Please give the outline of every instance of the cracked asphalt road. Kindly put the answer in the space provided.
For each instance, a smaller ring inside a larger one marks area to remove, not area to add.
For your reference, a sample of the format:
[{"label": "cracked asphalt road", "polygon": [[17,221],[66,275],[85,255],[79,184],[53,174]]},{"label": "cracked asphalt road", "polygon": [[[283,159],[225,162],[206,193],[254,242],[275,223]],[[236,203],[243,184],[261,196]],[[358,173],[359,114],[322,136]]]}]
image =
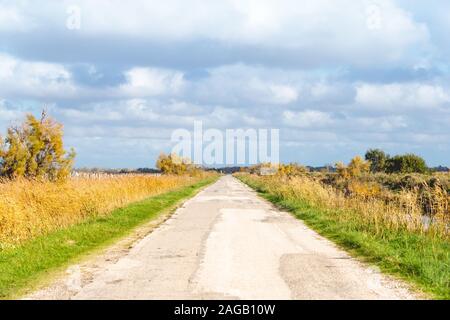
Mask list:
[{"label": "cracked asphalt road", "polygon": [[412,299],[416,297],[405,284],[382,274],[374,268],[359,262],[307,227],[288,213],[279,211],[234,177],[225,175],[219,181],[205,189],[184,204],[166,221],[153,231],[134,243],[128,248],[109,252],[69,268],[65,275],[47,287],[26,297],[32,299]]}]

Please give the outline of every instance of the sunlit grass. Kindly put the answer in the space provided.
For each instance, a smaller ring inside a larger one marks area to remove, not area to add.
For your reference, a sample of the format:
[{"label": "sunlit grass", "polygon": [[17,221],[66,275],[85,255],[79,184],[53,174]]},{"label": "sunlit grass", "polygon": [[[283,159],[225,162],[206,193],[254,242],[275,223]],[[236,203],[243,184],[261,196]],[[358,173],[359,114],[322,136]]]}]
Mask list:
[{"label": "sunlit grass", "polygon": [[28,291],[46,275],[55,269],[66,265],[83,255],[104,246],[125,235],[138,225],[155,219],[165,212],[173,208],[182,200],[192,196],[201,188],[214,181],[216,177],[210,176],[196,181],[195,183],[188,179],[183,182],[184,186],[176,188],[171,191],[163,193],[112,211],[100,217],[91,216],[80,223],[39,236],[15,246],[0,250],[0,299],[13,298]]},{"label": "sunlit grass", "polygon": [[423,223],[420,209],[414,196],[410,194],[403,194],[398,202],[387,203],[379,199],[371,197],[348,196],[341,192],[312,179],[304,176],[288,178],[281,176],[262,177],[257,175],[239,174],[239,178],[274,203],[290,211],[317,231],[353,253],[379,266],[385,271],[399,276],[410,281],[424,291],[432,293],[437,298],[450,299],[450,247],[447,216],[442,222],[426,228]]},{"label": "sunlit grass", "polygon": [[180,176],[162,176],[137,175],[133,176],[110,176],[97,179],[88,178],[72,179],[64,183],[41,182],[22,179],[14,181],[6,181],[0,182],[0,249],[15,245],[32,238],[85,221],[87,219],[107,215],[113,210],[133,202],[140,200],[200,181],[203,176],[191,177],[186,175]]}]

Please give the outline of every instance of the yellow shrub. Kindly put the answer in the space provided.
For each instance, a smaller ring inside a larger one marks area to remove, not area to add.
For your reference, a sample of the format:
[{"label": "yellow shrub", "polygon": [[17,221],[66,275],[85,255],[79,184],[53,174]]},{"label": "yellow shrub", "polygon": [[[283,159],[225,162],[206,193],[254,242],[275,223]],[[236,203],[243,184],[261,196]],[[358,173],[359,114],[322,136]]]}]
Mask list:
[{"label": "yellow shrub", "polygon": [[336,170],[339,175],[340,176],[345,179],[354,178],[354,177],[358,177],[369,172],[370,166],[370,162],[364,160],[359,156],[357,156],[353,158],[352,159],[347,167],[343,162],[340,162],[336,163]]}]

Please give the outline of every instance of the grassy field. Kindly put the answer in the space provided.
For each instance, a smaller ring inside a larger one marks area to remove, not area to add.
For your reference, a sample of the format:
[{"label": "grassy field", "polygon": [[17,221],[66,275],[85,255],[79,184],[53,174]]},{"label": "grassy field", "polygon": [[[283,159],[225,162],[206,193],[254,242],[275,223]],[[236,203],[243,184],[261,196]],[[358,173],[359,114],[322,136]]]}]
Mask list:
[{"label": "grassy field", "polygon": [[409,281],[423,291],[429,293],[434,297],[440,299],[450,299],[450,244],[446,225],[437,223],[428,228],[424,228],[420,210],[411,210],[408,214],[404,206],[394,203],[387,203],[382,200],[371,197],[364,197],[344,194],[338,190],[307,177],[285,177],[276,175],[268,177],[239,173],[238,177],[273,203],[288,210],[321,234],[343,247],[353,254],[362,258],[370,263],[376,264],[384,271]]},{"label": "grassy field", "polygon": [[63,183],[22,179],[0,181],[0,249],[19,244],[32,238],[82,222],[88,219],[107,215],[113,210],[134,202],[200,181],[205,174],[194,177],[186,175],[177,176],[171,175],[156,176],[148,175],[109,175],[94,177],[73,178]]},{"label": "grassy field", "polygon": [[153,196],[142,201],[133,203],[127,206],[116,209],[101,216],[93,215],[84,219],[82,223],[77,223],[30,239],[13,246],[6,246],[0,250],[0,299],[16,297],[51,272],[74,261],[92,250],[100,248],[129,233],[132,229],[141,224],[155,219],[163,213],[174,208],[181,201],[192,196],[203,187],[215,181],[216,176],[208,176],[193,180],[189,179],[176,188],[174,184],[170,191]]}]

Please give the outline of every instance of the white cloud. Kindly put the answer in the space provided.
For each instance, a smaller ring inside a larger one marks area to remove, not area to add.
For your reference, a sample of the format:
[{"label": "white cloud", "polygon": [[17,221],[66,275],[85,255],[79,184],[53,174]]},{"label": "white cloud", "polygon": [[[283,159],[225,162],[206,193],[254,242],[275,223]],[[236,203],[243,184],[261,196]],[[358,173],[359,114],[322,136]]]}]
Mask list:
[{"label": "white cloud", "polygon": [[273,101],[282,104],[287,104],[296,101],[298,97],[298,93],[296,89],[290,86],[284,85],[272,85],[268,87],[270,88],[270,90],[273,95]]},{"label": "white cloud", "polygon": [[[349,31],[351,35],[358,35],[357,42],[362,40],[361,34],[369,34],[374,31],[368,28],[368,19],[371,19],[367,10],[370,5],[376,5],[380,11],[380,24],[379,33],[387,37],[386,41],[395,41],[405,42],[414,41],[423,34],[422,26],[416,23],[409,14],[390,0],[361,1],[345,0],[318,0],[299,3],[294,0],[244,0],[202,1],[167,0],[163,3],[158,1],[138,0],[134,1],[132,6],[121,1],[101,0],[93,1],[78,1],[87,25],[85,32],[115,33],[122,32],[129,34],[147,34],[148,36],[164,38],[171,37],[177,38],[202,37],[213,39],[243,41],[269,41],[290,45],[284,41],[296,39],[301,40],[310,35],[321,35],[323,40],[331,39],[330,35],[351,36],[344,32]],[[399,35],[406,36],[398,39]],[[135,18],[130,20],[131,15]]]},{"label": "white cloud", "polygon": [[251,66],[240,64],[226,65],[208,70],[209,75],[203,79],[192,84],[190,88],[192,94],[201,99],[211,99],[219,104],[228,103],[239,106],[259,104],[266,105],[284,105],[297,102],[300,92],[302,73],[269,68]]},{"label": "white cloud", "polygon": [[442,86],[418,83],[409,83],[403,84],[396,83],[392,84],[364,84],[357,86],[357,94],[355,99],[356,103],[369,107],[380,109],[385,109],[394,111],[397,108],[436,108],[450,102],[450,95]]},{"label": "white cloud", "polygon": [[0,118],[1,122],[5,122],[13,120],[17,120],[23,114],[21,111],[14,109],[8,108],[7,105],[6,100],[2,99],[0,99]]},{"label": "white cloud", "polygon": [[61,116],[68,119],[72,122],[89,124],[94,122],[107,124],[118,123],[126,124],[131,123],[132,125],[137,127],[139,123],[145,122],[149,125],[152,121],[155,122],[161,121],[161,115],[156,113],[148,102],[143,99],[130,99],[128,100],[111,101],[86,105],[82,110],[70,108],[55,110]]},{"label": "white cloud", "polygon": [[333,123],[332,117],[327,113],[314,110],[308,110],[299,112],[291,111],[284,111],[282,115],[284,123],[287,125],[300,128],[319,128],[327,126]]},{"label": "white cloud", "polygon": [[298,92],[294,85],[295,84],[287,84],[277,83],[276,80],[264,77],[254,76],[247,80],[248,74],[243,73],[239,75],[241,79],[231,78],[227,81],[234,81],[243,82],[235,88],[241,96],[245,96],[246,100],[266,104],[282,105],[291,103],[297,100],[298,96]]},{"label": "white cloud", "polygon": [[19,8],[15,7],[11,5],[8,6],[4,4],[0,3],[0,31],[12,31],[10,30],[19,31],[24,31],[29,29],[32,25],[20,11]]},{"label": "white cloud", "polygon": [[355,125],[360,132],[362,130],[367,132],[372,131],[381,132],[385,132],[392,131],[396,129],[406,128],[408,126],[406,119],[402,116],[386,116],[384,117],[360,117],[347,119],[346,121],[343,121],[342,125],[348,128]]},{"label": "white cloud", "polygon": [[166,94],[176,94],[184,87],[184,80],[182,72],[151,68],[146,68],[138,67],[130,70],[125,73],[127,83],[121,86],[122,92],[134,97],[142,97]]},{"label": "white cloud", "polygon": [[[354,64],[373,64],[379,62],[405,62],[404,55],[411,46],[429,47],[429,35],[425,25],[414,21],[413,16],[391,0],[356,1],[352,0],[326,0],[304,1],[300,4],[297,0],[225,0],[221,1],[181,0],[152,1],[144,0],[136,0],[132,3],[116,0],[81,0],[76,2],[81,10],[81,29],[77,31],[80,36],[124,36],[161,41],[182,41],[209,40],[236,45],[251,45],[291,50],[298,50],[322,61],[325,57],[334,61],[343,61]],[[38,3],[38,10],[34,1],[20,1],[13,10],[17,16],[16,20],[34,21],[36,28],[47,27],[63,31],[67,17],[65,13],[67,6],[73,5],[73,1],[65,1]],[[367,9],[374,5],[379,9],[379,28],[374,29],[367,26],[372,17]]]},{"label": "white cloud", "polygon": [[[124,72],[126,82],[121,85],[101,88],[83,86],[75,82],[72,74],[66,66],[60,64],[22,60],[0,53],[0,95],[8,98],[41,99],[48,101],[63,99],[92,98],[101,98],[105,99],[114,98],[120,99],[156,96],[161,95],[176,95],[182,91],[185,85],[184,77],[182,72],[164,69],[136,67]],[[90,67],[87,72],[92,79],[97,79],[104,76],[97,72],[95,68]]]},{"label": "white cloud", "polygon": [[76,89],[72,81],[72,74],[63,66],[58,64],[39,62],[30,62],[17,59],[7,55],[0,54],[0,94],[4,96],[16,96],[42,98],[69,97],[75,95]]},{"label": "white cloud", "polygon": [[[81,158],[90,155],[107,163],[120,154],[128,161],[129,155],[147,157],[147,150],[170,136],[170,130],[179,127],[192,128],[193,120],[203,120],[206,126],[220,129],[242,127],[280,127],[282,139],[289,139],[291,146],[299,142],[318,147],[311,151],[311,158],[323,159],[322,155],[335,145],[341,153],[339,142],[353,148],[359,144],[365,147],[373,142],[394,143],[405,146],[432,141],[420,137],[448,136],[450,94],[445,83],[447,67],[442,49],[446,38],[445,27],[438,28],[444,40],[437,41],[435,28],[431,38],[425,20],[431,26],[430,17],[441,15],[441,26],[449,25],[443,5],[421,5],[431,12],[426,19],[413,4],[406,6],[395,0],[323,0],[309,1],[287,0],[226,0],[220,1],[186,0],[136,0],[131,3],[118,0],[75,0],[81,11],[81,30],[66,29],[67,7],[74,4],[73,0],[50,1],[0,1],[0,30],[3,50],[16,54],[18,58],[0,53],[0,99],[0,131],[4,132],[8,121],[20,119],[25,111],[35,111],[42,103],[54,103],[50,113],[63,123],[74,146],[83,148],[84,141],[89,141],[89,152],[79,154]],[[381,79],[381,74],[387,79],[409,78],[417,82],[380,84],[363,79]],[[415,75],[423,75],[432,80],[421,83]],[[373,7],[378,11],[378,22],[373,25]],[[54,47],[55,38],[65,45]],[[114,145],[129,146],[122,150]],[[293,151],[292,156],[298,157],[299,152]],[[413,107],[421,112],[412,112]]]}]

